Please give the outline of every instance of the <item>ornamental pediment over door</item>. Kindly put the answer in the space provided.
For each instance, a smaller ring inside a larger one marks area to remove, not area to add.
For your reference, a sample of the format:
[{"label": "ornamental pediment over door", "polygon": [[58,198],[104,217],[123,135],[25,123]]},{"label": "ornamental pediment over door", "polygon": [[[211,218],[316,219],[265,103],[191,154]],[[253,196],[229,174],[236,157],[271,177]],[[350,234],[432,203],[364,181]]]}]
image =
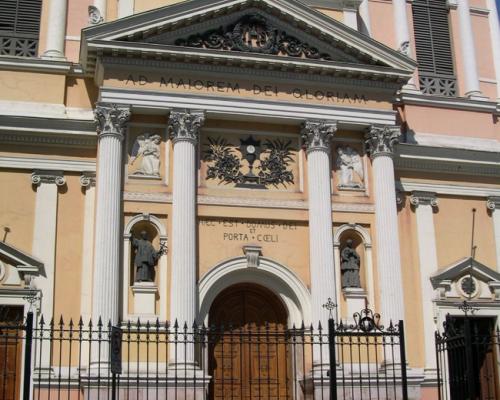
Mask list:
[{"label": "ornamental pediment over door", "polygon": [[469,257],[457,261],[446,268],[440,269],[438,273],[431,277],[431,282],[438,295],[438,300],[445,300],[456,301],[462,299],[468,299],[480,301],[496,300],[500,300],[500,274],[493,269]]},{"label": "ornamental pediment over door", "polygon": [[333,76],[401,83],[406,82],[412,75],[416,62],[404,55],[295,0],[191,0],[139,14],[112,22],[86,28],[82,32],[81,62],[87,73],[93,73],[98,63],[105,58],[122,57],[161,61],[223,65],[234,67],[256,67],[271,70],[314,73],[322,74],[329,73]]}]

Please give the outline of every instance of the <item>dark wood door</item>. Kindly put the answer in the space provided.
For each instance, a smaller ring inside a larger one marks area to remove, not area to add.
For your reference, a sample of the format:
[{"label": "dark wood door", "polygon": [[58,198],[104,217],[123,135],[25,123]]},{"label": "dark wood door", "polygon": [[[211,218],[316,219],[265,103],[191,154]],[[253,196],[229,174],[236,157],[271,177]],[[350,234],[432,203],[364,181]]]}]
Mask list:
[{"label": "dark wood door", "polygon": [[212,333],[210,339],[210,372],[213,378],[210,390],[212,399],[288,399],[287,348],[285,342],[287,314],[280,300],[269,290],[253,285],[235,285],[222,292],[213,303],[209,316]]},{"label": "dark wood door", "polygon": [[23,307],[7,306],[0,306],[0,400],[19,400],[22,347],[22,339],[23,331],[20,329],[11,329],[11,328],[22,324],[23,312]]}]

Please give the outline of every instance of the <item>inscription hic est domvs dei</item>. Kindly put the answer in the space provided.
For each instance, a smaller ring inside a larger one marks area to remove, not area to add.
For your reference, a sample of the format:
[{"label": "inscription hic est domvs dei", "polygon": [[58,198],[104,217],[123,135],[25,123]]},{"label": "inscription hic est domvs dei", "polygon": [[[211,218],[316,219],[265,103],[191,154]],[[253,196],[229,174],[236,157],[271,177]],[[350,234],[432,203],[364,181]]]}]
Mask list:
[{"label": "inscription hic est domvs dei", "polygon": [[290,231],[297,230],[297,224],[293,222],[287,221],[259,220],[229,219],[199,219],[199,225],[214,231],[213,234],[220,236],[220,240],[229,241],[263,243],[279,243],[280,239],[280,234]]},{"label": "inscription hic est domvs dei", "polygon": [[231,95],[248,95],[271,99],[285,96],[299,100],[312,100],[322,102],[342,104],[366,104],[367,100],[364,94],[324,88],[310,88],[288,87],[275,84],[270,84],[247,82],[232,82],[224,80],[214,80],[160,76],[139,75],[129,74],[124,80],[126,87],[141,87],[155,89],[180,91],[181,90],[212,94]]}]

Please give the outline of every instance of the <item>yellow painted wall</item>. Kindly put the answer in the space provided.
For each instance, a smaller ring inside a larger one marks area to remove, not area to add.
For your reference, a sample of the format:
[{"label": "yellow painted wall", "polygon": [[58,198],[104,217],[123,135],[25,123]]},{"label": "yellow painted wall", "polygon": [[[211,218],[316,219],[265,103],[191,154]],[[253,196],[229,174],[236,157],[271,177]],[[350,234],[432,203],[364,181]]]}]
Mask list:
[{"label": "yellow painted wall", "polygon": [[0,88],[1,100],[5,100],[46,103],[63,104],[64,100],[65,82],[65,76],[63,75],[34,73],[32,72],[12,71],[0,70]]},{"label": "yellow painted wall", "polygon": [[439,196],[439,211],[434,216],[438,257],[438,265],[442,268],[446,267],[464,257],[469,257],[471,253],[472,208],[476,208],[476,226],[475,243],[477,247],[476,254],[476,260],[492,268],[495,268],[496,259],[492,217],[488,213],[485,199],[470,199],[451,196]]},{"label": "yellow painted wall", "polygon": [[[6,169],[0,169],[0,201],[0,241],[5,238],[5,242],[31,255],[33,237],[33,230],[35,206],[35,199],[36,193],[31,184],[31,171]],[[5,235],[4,228],[11,230]]]}]

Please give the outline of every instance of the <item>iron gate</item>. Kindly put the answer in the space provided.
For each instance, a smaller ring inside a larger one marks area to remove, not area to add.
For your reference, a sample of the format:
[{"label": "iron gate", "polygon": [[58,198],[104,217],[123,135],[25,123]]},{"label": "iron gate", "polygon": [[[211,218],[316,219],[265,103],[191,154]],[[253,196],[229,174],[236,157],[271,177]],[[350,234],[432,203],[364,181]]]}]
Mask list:
[{"label": "iron gate", "polygon": [[[33,314],[29,313],[26,320],[16,325],[4,325],[0,331],[0,352],[10,340],[15,340],[23,349],[22,376],[9,376],[3,371],[3,379],[0,383],[0,400],[112,400],[207,399],[320,399],[324,400],[339,399],[408,399],[403,322],[383,328],[379,323],[379,316],[367,309],[355,314],[351,324],[337,323],[330,318],[327,330],[321,326],[295,326],[272,332],[265,326],[243,329],[229,323],[225,326],[173,325],[156,321],[143,323],[139,321],[122,323],[118,328],[108,324],[78,321],[44,321],[43,317],[33,326]],[[252,355],[246,359],[252,380],[247,382],[238,374],[235,362],[241,363],[243,353]],[[210,350],[218,346],[221,361],[220,370],[216,371],[210,366]],[[19,396],[1,395],[8,381],[20,384]],[[224,378],[215,390],[217,375]],[[189,353],[194,355],[193,362],[189,362]],[[280,361],[286,367],[280,368]]]},{"label": "iron gate", "polygon": [[436,332],[437,373],[439,390],[439,400],[495,400],[500,399],[500,381],[498,365],[500,352],[500,332],[491,325],[487,330],[481,329],[481,325],[487,326],[484,319],[471,317],[466,314],[463,318],[453,318],[448,315],[442,332]]}]

